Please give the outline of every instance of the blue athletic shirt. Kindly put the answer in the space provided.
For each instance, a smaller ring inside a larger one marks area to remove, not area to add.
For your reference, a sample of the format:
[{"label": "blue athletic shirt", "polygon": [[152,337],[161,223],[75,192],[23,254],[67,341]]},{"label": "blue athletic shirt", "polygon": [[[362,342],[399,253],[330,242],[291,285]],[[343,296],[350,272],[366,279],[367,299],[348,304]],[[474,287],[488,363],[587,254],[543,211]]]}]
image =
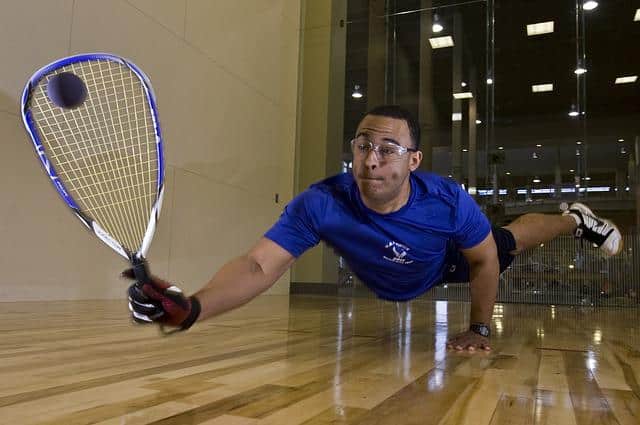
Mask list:
[{"label": "blue athletic shirt", "polygon": [[356,276],[381,298],[389,300],[403,301],[417,297],[442,281],[447,245],[451,240],[458,249],[470,248],[484,240],[491,230],[489,222],[476,203],[455,181],[430,173],[418,171],[410,174],[411,193],[407,204],[397,211],[386,214],[377,213],[364,205],[352,173],[339,174],[314,184],[293,199],[285,208],[279,219],[265,235],[294,256],[298,257],[321,240],[333,248],[345,259]]}]

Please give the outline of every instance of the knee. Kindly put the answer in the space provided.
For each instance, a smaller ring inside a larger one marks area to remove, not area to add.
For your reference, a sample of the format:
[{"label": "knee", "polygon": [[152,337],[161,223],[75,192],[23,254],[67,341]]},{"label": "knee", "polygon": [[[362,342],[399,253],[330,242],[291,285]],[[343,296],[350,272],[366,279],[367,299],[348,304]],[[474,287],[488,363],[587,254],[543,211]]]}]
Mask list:
[{"label": "knee", "polygon": [[525,248],[525,244],[523,240],[521,239],[519,233],[510,225],[508,225],[503,227],[504,229],[508,230],[511,234],[514,240],[515,245],[515,249],[514,249],[508,252],[512,255],[516,256],[520,254]]}]

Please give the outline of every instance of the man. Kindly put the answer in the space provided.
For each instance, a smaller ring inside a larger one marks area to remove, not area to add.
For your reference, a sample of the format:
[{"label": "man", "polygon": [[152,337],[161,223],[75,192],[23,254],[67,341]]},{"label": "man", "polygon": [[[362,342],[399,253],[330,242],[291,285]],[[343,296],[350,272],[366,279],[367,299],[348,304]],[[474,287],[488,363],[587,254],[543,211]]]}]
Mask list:
[{"label": "man", "polygon": [[[245,254],[225,264],[200,291],[187,299],[178,288],[158,278],[141,286],[134,284],[129,289],[130,308],[135,321],[143,323],[155,322],[185,330],[197,320],[203,320],[240,306],[272,286],[303,252],[323,240],[343,256],[357,276],[380,297],[387,300],[404,301],[417,297],[443,281],[470,282],[471,296],[470,328],[448,340],[448,346],[460,350],[489,350],[490,323],[500,275],[518,253],[563,234],[574,234],[596,244],[609,256],[622,250],[621,234],[612,222],[597,217],[583,204],[575,203],[562,215],[526,214],[505,227],[492,227],[471,197],[453,180],[417,171],[421,161],[419,126],[407,111],[397,106],[385,105],[372,110],[360,121],[355,137],[351,142],[353,154],[353,173],[334,176],[315,184],[292,200],[274,226]],[[129,270],[126,275],[132,279],[133,273]]]}]

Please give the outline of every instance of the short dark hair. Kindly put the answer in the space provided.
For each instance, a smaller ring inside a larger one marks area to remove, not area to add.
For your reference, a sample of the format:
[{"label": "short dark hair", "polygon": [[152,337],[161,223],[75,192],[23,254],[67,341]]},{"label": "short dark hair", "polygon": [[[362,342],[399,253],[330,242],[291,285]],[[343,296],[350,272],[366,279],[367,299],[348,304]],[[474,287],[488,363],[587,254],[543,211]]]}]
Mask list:
[{"label": "short dark hair", "polygon": [[408,110],[398,105],[381,105],[375,107],[366,113],[366,115],[382,116],[397,119],[404,120],[409,128],[411,138],[415,149],[420,149],[420,127],[418,122]]}]

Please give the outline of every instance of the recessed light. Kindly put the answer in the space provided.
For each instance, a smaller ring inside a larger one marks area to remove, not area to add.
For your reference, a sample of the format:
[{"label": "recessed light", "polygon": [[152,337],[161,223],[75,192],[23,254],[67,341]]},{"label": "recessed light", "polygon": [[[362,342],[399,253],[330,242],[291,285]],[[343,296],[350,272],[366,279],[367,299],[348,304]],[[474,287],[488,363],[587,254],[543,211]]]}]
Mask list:
[{"label": "recessed light", "polygon": [[587,72],[586,68],[582,67],[583,66],[578,66],[574,71],[575,74],[577,75],[581,75]]},{"label": "recessed light", "polygon": [[551,83],[546,83],[544,84],[532,85],[531,88],[532,88],[532,92],[536,93],[553,91],[553,84]]},{"label": "recessed light", "polygon": [[583,9],[588,11],[593,10],[598,7],[598,2],[593,0],[588,0],[583,3]]},{"label": "recessed light", "polygon": [[554,31],[554,21],[548,21],[532,24],[528,24],[526,27],[527,35],[529,36],[542,35],[540,34],[553,33]]},{"label": "recessed light", "polygon": [[636,82],[638,77],[637,75],[633,75],[631,76],[617,77],[615,80],[615,84],[619,84],[632,83]]},{"label": "recessed light", "polygon": [[624,139],[621,138],[616,141],[620,142],[624,142]]},{"label": "recessed light", "polygon": [[581,145],[582,143],[582,141],[576,141],[577,146],[578,145]]},{"label": "recessed light", "polygon": [[574,172],[575,170],[574,169],[570,169],[569,172]]},{"label": "recessed light", "polygon": [[472,98],[473,96],[474,95],[470,92],[461,92],[459,93],[454,93],[453,96],[456,99],[463,99]]},{"label": "recessed light", "polygon": [[499,146],[498,149],[498,150],[502,150],[505,148],[503,146]]},{"label": "recessed light", "polygon": [[543,146],[540,144],[536,144],[536,148],[537,147],[539,148]]},{"label": "recessed light", "polygon": [[511,173],[507,171],[505,174],[507,175],[511,175]]},{"label": "recessed light", "polygon": [[452,121],[461,121],[462,119],[462,113],[452,113]]},{"label": "recessed light", "polygon": [[357,99],[359,99],[363,97],[363,95],[361,91],[360,92],[360,87],[359,85],[355,85],[354,87],[354,91],[352,93],[352,98]]},{"label": "recessed light", "polygon": [[433,49],[444,48],[454,46],[454,42],[452,37],[450,36],[444,36],[442,37],[437,37],[429,38],[429,40],[430,44]]}]

